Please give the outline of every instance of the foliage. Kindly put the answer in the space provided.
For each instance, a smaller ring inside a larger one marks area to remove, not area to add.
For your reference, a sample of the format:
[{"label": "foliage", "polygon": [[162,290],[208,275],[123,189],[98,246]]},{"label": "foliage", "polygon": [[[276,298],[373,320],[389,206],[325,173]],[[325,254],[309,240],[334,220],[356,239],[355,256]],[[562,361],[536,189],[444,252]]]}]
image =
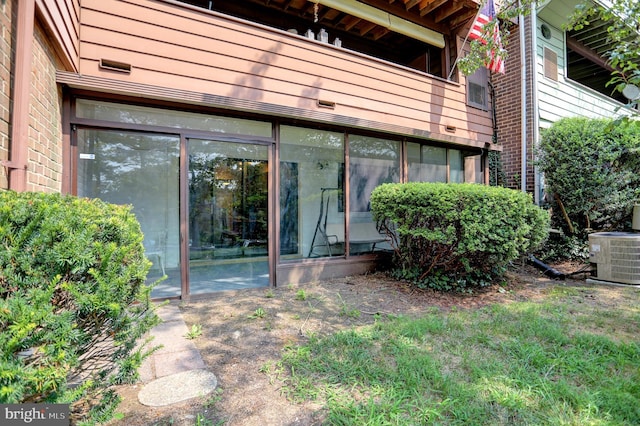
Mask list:
[{"label": "foliage", "polygon": [[623,230],[629,226],[634,203],[640,195],[640,123],[630,121],[616,124],[610,120],[578,118],[564,118],[555,123],[542,134],[537,163],[545,177],[545,185],[550,197],[549,201],[553,209],[553,225],[559,227],[567,236],[576,235],[584,237],[589,231]]},{"label": "foliage", "polygon": [[261,307],[258,307],[253,313],[248,316],[249,319],[260,319],[265,318],[267,314],[265,310]]},{"label": "foliage", "polygon": [[371,206],[374,217],[389,236],[394,250],[392,273],[395,277],[413,281],[418,285],[444,290],[458,290],[487,285],[494,279],[502,274],[509,262],[538,247],[547,236],[549,219],[547,213],[532,203],[530,195],[506,188],[469,184],[418,183],[384,184],[375,189],[371,197]]},{"label": "foliage", "polygon": [[[597,2],[585,1],[576,7],[568,25],[568,29],[580,30],[588,26],[597,20],[603,21],[607,29],[607,38],[606,43],[610,48],[607,54],[609,63],[614,70],[609,85],[613,85],[621,93],[628,83],[640,88],[640,71],[638,58],[640,58],[640,3],[636,0],[610,0],[605,8]],[[638,107],[638,98],[630,103],[627,107]]]},{"label": "foliage", "polygon": [[202,334],[202,325],[200,324],[193,324],[186,334],[185,337],[188,339],[192,340],[197,338],[201,336]]},{"label": "foliage", "polygon": [[630,288],[615,308],[585,303],[585,298],[599,299],[599,294],[592,289],[567,287],[563,285],[540,292],[540,301],[507,303],[476,310],[434,310],[417,318],[401,316],[379,320],[373,325],[340,331],[326,336],[315,336],[303,345],[287,345],[278,364],[264,372],[281,381],[283,391],[291,400],[302,401],[312,400],[323,407],[324,423],[339,425],[423,425],[427,424],[514,425],[640,425],[640,368],[640,326],[637,309],[640,293]]},{"label": "foliage", "polygon": [[160,320],[149,300],[150,287],[145,285],[146,275],[151,263],[145,258],[140,227],[129,207],[112,205],[96,200],[81,199],[54,194],[19,193],[4,190],[0,195],[0,240],[3,249],[0,253],[0,346],[1,352],[0,403],[70,403],[73,421],[83,420],[104,421],[110,418],[119,400],[112,389],[113,385],[135,379],[141,362],[153,350],[138,340]]},{"label": "foliage", "polygon": [[[552,234],[537,251],[534,252],[535,257],[544,262],[550,262],[566,260],[572,260],[580,262],[586,262],[589,257],[589,247],[587,243],[586,236],[570,235],[562,233]],[[552,228],[554,223],[552,219]]]},{"label": "foliage", "polygon": [[499,151],[488,151],[489,173],[489,184],[493,186],[507,186],[507,179],[506,174],[503,169],[501,154]]}]

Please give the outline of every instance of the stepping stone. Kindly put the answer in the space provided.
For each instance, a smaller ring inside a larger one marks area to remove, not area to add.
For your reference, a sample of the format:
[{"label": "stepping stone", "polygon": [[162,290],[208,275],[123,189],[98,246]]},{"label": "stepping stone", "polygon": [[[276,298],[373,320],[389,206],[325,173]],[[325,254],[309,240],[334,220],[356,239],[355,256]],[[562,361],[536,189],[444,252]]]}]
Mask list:
[{"label": "stepping stone", "polygon": [[217,387],[217,379],[214,374],[203,369],[197,369],[174,374],[151,381],[142,388],[138,395],[138,399],[141,404],[148,406],[164,406],[187,400],[191,398],[204,396],[212,392]]}]

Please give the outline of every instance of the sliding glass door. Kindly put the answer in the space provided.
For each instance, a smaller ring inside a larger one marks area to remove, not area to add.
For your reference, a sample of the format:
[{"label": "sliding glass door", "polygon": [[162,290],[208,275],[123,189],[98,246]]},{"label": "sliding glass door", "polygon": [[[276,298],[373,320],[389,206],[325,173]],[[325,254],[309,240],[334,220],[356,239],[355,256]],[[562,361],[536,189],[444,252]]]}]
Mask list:
[{"label": "sliding glass door", "polygon": [[260,145],[198,139],[189,139],[187,143],[188,155],[188,224],[189,281],[190,295],[225,290],[269,286],[268,246],[268,146]]},{"label": "sliding glass door", "polygon": [[98,198],[110,203],[133,205],[132,210],[139,222],[144,236],[144,244],[147,256],[153,263],[148,275],[148,282],[154,282],[166,275],[166,278],[155,287],[152,293],[152,297],[172,297],[181,295],[180,251],[179,246],[179,155],[180,137],[173,135],[153,134],[138,132],[79,128],[77,134],[77,195],[81,197]]}]

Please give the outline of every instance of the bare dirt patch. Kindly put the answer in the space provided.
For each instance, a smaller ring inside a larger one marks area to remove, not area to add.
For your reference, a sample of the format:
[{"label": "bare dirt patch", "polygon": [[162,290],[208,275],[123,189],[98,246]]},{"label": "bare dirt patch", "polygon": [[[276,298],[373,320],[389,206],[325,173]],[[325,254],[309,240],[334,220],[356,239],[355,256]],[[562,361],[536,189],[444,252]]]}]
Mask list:
[{"label": "bare dirt patch", "polygon": [[[598,307],[615,307],[619,298],[629,297],[629,287],[590,285],[585,282],[586,274],[573,275],[562,281],[552,280],[530,266],[522,264],[514,266],[507,276],[506,282],[471,294],[444,293],[420,290],[392,279],[381,273],[273,289],[246,290],[215,295],[208,299],[179,304],[187,326],[201,324],[203,333],[195,341],[207,366],[219,379],[219,393],[166,407],[152,408],[139,404],[136,397],[141,385],[124,386],[118,390],[125,399],[119,408],[125,418],[110,423],[114,425],[261,425],[311,425],[322,423],[320,407],[313,403],[294,404],[282,394],[281,382],[271,380],[263,371],[265,366],[277,363],[284,345],[305,343],[311,334],[321,335],[374,323],[377,315],[418,315],[432,310],[475,309],[491,304],[541,299],[557,286],[580,288],[580,303],[588,303]],[[565,263],[553,267],[567,274],[581,269],[584,265]]]}]

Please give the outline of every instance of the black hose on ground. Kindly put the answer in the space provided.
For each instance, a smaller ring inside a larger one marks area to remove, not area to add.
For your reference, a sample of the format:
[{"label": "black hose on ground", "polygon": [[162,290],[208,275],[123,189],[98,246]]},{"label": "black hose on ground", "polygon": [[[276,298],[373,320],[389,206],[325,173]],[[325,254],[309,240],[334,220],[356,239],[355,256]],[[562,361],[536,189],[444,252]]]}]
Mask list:
[{"label": "black hose on ground", "polygon": [[552,267],[548,265],[536,258],[532,255],[528,255],[528,262],[538,269],[542,271],[547,276],[554,279],[565,280],[565,274],[560,272]]}]

